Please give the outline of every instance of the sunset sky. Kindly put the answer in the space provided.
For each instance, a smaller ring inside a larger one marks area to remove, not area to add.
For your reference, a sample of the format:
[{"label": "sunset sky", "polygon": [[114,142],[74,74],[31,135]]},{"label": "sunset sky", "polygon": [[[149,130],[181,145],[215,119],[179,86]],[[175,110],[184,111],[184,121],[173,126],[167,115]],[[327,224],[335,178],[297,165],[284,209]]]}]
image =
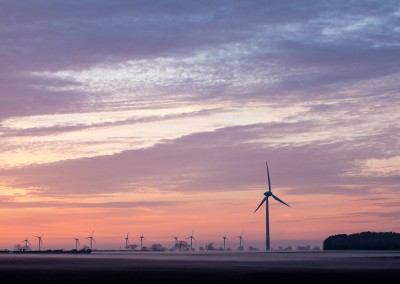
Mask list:
[{"label": "sunset sky", "polygon": [[46,249],[75,247],[73,237],[80,237],[82,246],[93,230],[97,248],[118,248],[124,245],[124,235],[129,232],[132,243],[138,244],[142,232],[147,238],[146,244],[161,243],[170,248],[173,244],[172,236],[188,237],[194,230],[197,248],[212,240],[217,247],[222,246],[224,233],[228,235],[228,245],[235,250],[239,243],[235,237],[243,232],[245,244],[263,248],[265,236],[265,207],[253,214],[267,187],[265,160],[269,162],[273,192],[290,205],[291,209],[270,199],[271,245],[321,245],[324,238],[332,234],[366,231],[400,231],[400,1],[394,1],[147,1],[24,1],[0,0],[0,249],[11,249],[27,237],[37,250],[35,235],[44,233],[43,242]]}]

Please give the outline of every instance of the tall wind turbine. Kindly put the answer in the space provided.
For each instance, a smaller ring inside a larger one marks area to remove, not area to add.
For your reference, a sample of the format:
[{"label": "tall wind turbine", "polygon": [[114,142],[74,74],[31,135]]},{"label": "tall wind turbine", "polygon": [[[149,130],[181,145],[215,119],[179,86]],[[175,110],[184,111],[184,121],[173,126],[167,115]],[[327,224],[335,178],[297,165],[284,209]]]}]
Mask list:
[{"label": "tall wind turbine", "polygon": [[222,238],[224,239],[224,251],[226,251],[226,240],[227,238],[225,234]]},{"label": "tall wind turbine", "polygon": [[140,237],[141,246],[141,250],[143,250],[143,239],[146,240],[147,240],[143,235],[143,233]]},{"label": "tall wind turbine", "polygon": [[78,251],[78,245],[80,245],[79,238],[73,238],[75,241],[76,250]]},{"label": "tall wind turbine", "polygon": [[92,244],[93,242],[96,243],[95,239],[93,237],[94,232],[93,230],[91,236],[90,236],[85,239],[90,239],[90,248],[92,251]]},{"label": "tall wind turbine", "polygon": [[39,246],[37,247],[39,247],[39,251],[41,251],[42,240],[42,236],[45,234],[43,232],[41,236],[36,236],[34,237],[38,238],[38,242]]},{"label": "tall wind turbine", "polygon": [[192,252],[192,243],[194,239],[197,243],[197,241],[194,237],[193,235],[193,231],[192,230],[192,234],[188,237],[185,239],[190,239],[190,249]]},{"label": "tall wind turbine", "polygon": [[272,193],[271,188],[271,183],[268,166],[268,163],[266,162],[267,173],[268,179],[268,191],[267,191],[263,194],[265,195],[264,199],[261,202],[257,208],[254,212],[254,213],[263,205],[264,201],[266,205],[266,250],[269,251],[270,251],[270,239],[269,220],[269,211],[268,198],[271,196],[276,200],[281,203],[289,207],[291,207],[289,205],[280,199],[275,195]]},{"label": "tall wind turbine", "polygon": [[125,246],[126,250],[128,250],[129,240],[129,234],[128,232],[125,238],[125,241],[126,245]]},{"label": "tall wind turbine", "polygon": [[243,250],[242,243],[244,244],[243,235],[243,231],[242,234],[240,236],[236,236],[236,238],[239,238],[239,245],[240,243],[239,248],[241,250]]}]

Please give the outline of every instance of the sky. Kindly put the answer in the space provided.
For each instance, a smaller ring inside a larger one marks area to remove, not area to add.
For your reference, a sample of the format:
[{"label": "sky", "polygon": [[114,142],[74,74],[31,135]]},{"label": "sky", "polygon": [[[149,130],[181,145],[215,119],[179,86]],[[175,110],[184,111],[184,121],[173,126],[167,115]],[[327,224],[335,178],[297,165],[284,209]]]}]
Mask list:
[{"label": "sky", "polygon": [[0,0],[0,248],[12,248],[28,237],[35,250],[38,244],[34,236],[43,233],[44,248],[74,248],[74,237],[80,237],[83,246],[93,230],[97,248],[118,248],[124,246],[124,237],[129,231],[131,243],[139,244],[139,235],[145,234],[147,244],[160,243],[172,248],[176,234],[182,239],[194,232],[198,247],[214,241],[216,247],[222,246],[224,233],[228,236],[228,246],[234,249],[239,245],[237,236],[243,233],[245,244],[263,248],[265,237],[265,207],[254,213],[267,187],[265,162],[269,163],[273,192],[292,207],[270,201],[271,246],[321,244],[328,235],[366,231],[400,231],[400,2],[396,1],[189,1],[182,0],[154,1],[24,1]]}]

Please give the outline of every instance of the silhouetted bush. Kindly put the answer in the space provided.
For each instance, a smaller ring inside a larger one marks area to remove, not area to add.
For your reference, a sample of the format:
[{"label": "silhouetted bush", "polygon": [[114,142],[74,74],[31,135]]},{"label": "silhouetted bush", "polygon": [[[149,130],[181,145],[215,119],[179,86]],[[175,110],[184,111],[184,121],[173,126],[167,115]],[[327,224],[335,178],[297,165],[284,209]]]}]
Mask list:
[{"label": "silhouetted bush", "polygon": [[298,246],[297,245],[296,250],[301,251],[307,251],[311,250],[311,247],[308,245],[304,246]]},{"label": "silhouetted bush", "polygon": [[322,249],[318,246],[315,246],[311,249],[314,251],[319,251]]},{"label": "silhouetted bush", "polygon": [[324,250],[400,250],[400,234],[392,232],[361,232],[363,233],[352,234],[350,235],[342,234],[331,236],[324,240],[323,247]]},{"label": "silhouetted bush", "polygon": [[167,249],[160,244],[153,244],[151,247],[151,251],[166,251]]},{"label": "silhouetted bush", "polygon": [[251,251],[258,251],[260,250],[256,247],[250,246],[248,246],[248,250]]}]

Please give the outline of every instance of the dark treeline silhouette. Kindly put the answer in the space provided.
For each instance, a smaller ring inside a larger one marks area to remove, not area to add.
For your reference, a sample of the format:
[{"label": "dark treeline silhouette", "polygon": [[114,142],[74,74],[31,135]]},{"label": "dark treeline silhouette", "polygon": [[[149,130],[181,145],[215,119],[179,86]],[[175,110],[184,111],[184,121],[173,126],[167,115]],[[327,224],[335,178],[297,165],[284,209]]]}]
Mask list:
[{"label": "dark treeline silhouette", "polygon": [[342,234],[331,236],[324,240],[323,245],[323,250],[400,250],[400,234],[392,232],[361,232],[363,233],[349,234],[351,235]]}]

